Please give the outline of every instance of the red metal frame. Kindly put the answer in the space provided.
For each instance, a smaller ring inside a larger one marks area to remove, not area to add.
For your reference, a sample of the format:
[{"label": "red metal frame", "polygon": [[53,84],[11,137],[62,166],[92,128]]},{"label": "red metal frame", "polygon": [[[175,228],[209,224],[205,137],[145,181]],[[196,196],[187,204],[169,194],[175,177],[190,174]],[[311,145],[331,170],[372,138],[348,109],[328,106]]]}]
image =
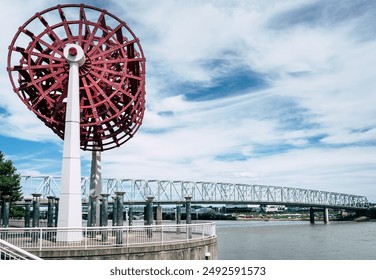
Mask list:
[{"label": "red metal frame", "polygon": [[9,47],[7,70],[14,90],[25,104],[31,110],[50,128],[61,138],[64,139],[64,127],[69,66],[63,55],[63,50],[67,43],[79,44],[84,50],[86,61],[80,68],[81,149],[86,150],[107,150],[121,145],[130,139],[136,132],[141,125],[145,109],[145,58],[139,40],[125,22],[105,10],[82,4],[71,4],[52,7],[36,14],[20,27]]}]

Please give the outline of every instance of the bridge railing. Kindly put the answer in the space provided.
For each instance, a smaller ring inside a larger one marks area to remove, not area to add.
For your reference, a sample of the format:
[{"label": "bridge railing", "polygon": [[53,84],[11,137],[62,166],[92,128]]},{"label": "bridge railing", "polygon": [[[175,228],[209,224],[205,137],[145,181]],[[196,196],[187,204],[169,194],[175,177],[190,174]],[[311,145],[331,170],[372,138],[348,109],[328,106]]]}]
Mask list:
[{"label": "bridge railing", "polygon": [[[300,204],[352,208],[368,208],[369,204],[365,196],[315,190],[309,189],[274,186],[244,184],[216,182],[204,182],[159,180],[124,179],[109,178],[111,179],[102,179],[102,187],[104,193],[113,194],[117,191],[125,191],[124,198],[126,202],[145,202],[147,196],[155,196],[154,202],[168,203],[181,202],[188,196],[192,197],[192,201],[200,203],[244,203],[277,204]],[[25,195],[29,194],[33,192],[40,193],[44,196],[52,195],[59,196],[60,177],[47,176],[41,177],[22,176],[22,183],[23,191]],[[82,199],[88,199],[90,186],[89,178],[83,176],[81,182]]]},{"label": "bridge railing", "polygon": [[[51,227],[37,228],[4,228],[0,229],[0,238],[13,245],[25,249],[41,250],[72,247],[85,249],[90,248],[118,246],[122,246],[126,247],[146,244],[162,244],[188,242],[196,240],[202,240],[216,236],[215,224],[211,222],[207,223],[172,225],[131,226],[105,227],[56,228]],[[69,236],[70,240],[80,240],[78,241],[58,241],[56,236]]]}]

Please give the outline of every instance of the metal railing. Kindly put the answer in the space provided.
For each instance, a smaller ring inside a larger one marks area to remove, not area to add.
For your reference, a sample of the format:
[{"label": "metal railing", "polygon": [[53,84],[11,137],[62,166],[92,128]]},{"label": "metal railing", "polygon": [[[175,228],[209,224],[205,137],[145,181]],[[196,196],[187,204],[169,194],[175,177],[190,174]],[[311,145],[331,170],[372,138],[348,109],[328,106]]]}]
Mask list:
[{"label": "metal railing", "polygon": [[14,245],[9,243],[4,240],[0,239],[0,260],[41,260],[40,258]]},{"label": "metal railing", "polygon": [[[63,228],[55,228],[51,227],[37,228],[6,228],[0,229],[0,238],[13,245],[24,249],[43,250],[62,248],[80,248],[84,249],[97,247],[125,246],[123,247],[152,244],[162,244],[188,242],[198,240],[202,240],[216,236],[215,227],[215,223],[209,223],[172,225],[131,226],[99,227]],[[67,241],[58,241],[60,240],[69,240]]]}]

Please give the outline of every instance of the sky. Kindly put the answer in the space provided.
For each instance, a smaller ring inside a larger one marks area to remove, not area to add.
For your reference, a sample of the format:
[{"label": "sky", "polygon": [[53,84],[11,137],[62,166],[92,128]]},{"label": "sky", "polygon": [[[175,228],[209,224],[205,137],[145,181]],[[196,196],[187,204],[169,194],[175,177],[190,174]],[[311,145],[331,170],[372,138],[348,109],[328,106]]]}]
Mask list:
[{"label": "sky", "polygon": [[[64,1],[64,3],[83,3],[105,9],[124,20],[140,40],[146,59],[146,110],[142,126],[133,138],[120,147],[102,153],[102,177],[109,178],[156,179],[222,182],[271,185],[312,189],[368,196],[370,203],[376,201],[376,1],[328,0],[249,0],[245,1],[149,0],[84,1]],[[60,176],[63,142],[28,110],[13,91],[6,70],[8,47],[19,26],[39,11],[61,3],[53,0],[26,1],[16,0],[3,0],[0,12],[1,23],[0,28],[0,149],[22,175],[47,175]],[[82,176],[89,176],[91,152],[82,152]]]}]

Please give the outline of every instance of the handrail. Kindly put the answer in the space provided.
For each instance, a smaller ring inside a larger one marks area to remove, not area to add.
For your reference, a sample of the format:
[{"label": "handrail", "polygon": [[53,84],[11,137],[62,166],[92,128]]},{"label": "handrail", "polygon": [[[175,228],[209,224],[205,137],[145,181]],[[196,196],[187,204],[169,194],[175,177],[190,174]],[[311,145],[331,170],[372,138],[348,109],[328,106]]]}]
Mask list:
[{"label": "handrail", "polygon": [[42,260],[42,259],[28,252],[23,249],[13,245],[10,243],[4,240],[0,239],[0,260]]},{"label": "handrail", "polygon": [[205,239],[215,237],[216,235],[214,222],[206,223],[180,224],[174,224],[139,226],[122,226],[100,227],[57,228],[53,227],[29,228],[0,228],[0,237],[13,245],[30,251],[55,249],[59,248],[79,248],[83,249],[115,246],[117,247],[121,246],[125,247],[152,244],[156,244],[179,243]]}]

